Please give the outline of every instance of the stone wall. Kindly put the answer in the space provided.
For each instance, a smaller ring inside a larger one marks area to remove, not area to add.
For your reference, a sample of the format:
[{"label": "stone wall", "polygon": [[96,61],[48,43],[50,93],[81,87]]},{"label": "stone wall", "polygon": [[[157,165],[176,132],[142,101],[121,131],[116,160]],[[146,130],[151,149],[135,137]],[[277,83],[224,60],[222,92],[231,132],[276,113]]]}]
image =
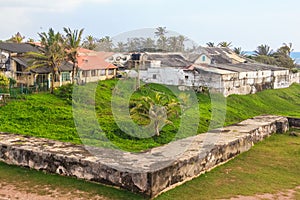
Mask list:
[{"label": "stone wall", "polygon": [[78,178],[117,186],[126,189],[130,191],[144,194],[150,197],[154,197],[160,193],[195,177],[225,162],[239,154],[250,149],[255,143],[276,132],[283,132],[287,131],[289,126],[288,119],[284,117],[274,116],[259,116],[234,125],[214,130],[209,132],[170,143],[164,146],[158,147],[142,153],[133,153],[110,149],[88,147],[44,139],[4,133],[0,133],[0,160],[7,163],[46,171],[52,173],[56,173],[67,176],[74,176]]}]

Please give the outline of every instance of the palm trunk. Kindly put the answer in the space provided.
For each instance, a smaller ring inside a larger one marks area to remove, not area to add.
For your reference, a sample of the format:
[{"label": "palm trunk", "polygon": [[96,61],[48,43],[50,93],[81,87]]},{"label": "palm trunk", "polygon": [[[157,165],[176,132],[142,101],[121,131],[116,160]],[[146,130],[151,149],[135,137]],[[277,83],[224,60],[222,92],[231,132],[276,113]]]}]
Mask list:
[{"label": "palm trunk", "polygon": [[155,131],[155,135],[158,136],[160,135],[159,130],[159,121],[155,120],[154,125]]},{"label": "palm trunk", "polygon": [[52,72],[52,77],[51,82],[50,93],[53,94],[54,90],[54,76],[55,74],[56,73]]},{"label": "palm trunk", "polygon": [[78,70],[78,64],[76,60],[74,63],[73,61],[73,67],[72,78],[72,82],[74,85],[75,81],[75,74],[77,74]]}]

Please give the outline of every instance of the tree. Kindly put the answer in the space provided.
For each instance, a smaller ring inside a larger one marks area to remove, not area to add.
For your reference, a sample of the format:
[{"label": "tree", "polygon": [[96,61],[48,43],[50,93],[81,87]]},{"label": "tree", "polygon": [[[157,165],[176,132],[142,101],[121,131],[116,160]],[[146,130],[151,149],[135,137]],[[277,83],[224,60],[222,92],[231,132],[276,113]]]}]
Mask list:
[{"label": "tree", "polygon": [[72,77],[72,82],[74,83],[75,74],[79,73],[78,72],[78,62],[77,58],[78,54],[78,51],[81,46],[81,40],[84,29],[76,30],[73,31],[69,28],[64,27],[64,31],[66,34],[66,47],[67,59],[72,62],[73,66]]},{"label": "tree", "polygon": [[258,46],[256,50],[254,51],[256,55],[259,55],[270,56],[272,51],[270,48],[271,47],[267,45],[263,45],[263,44],[259,46]]},{"label": "tree", "polygon": [[179,103],[174,100],[175,99],[170,99],[166,96],[160,93],[156,92],[154,98],[146,97],[142,97],[140,102],[135,102],[136,105],[130,110],[130,112],[132,116],[145,118],[149,120],[153,123],[154,132],[156,136],[160,136],[160,128],[165,124],[171,124],[172,122],[168,120],[168,117],[175,113],[179,113],[177,112],[179,108]]},{"label": "tree", "polygon": [[171,36],[173,37],[169,37],[167,40],[168,47],[168,51],[175,52],[178,50],[178,41],[176,36]]},{"label": "tree", "polygon": [[152,38],[149,37],[147,38],[142,41],[143,45],[143,48],[147,50],[150,50],[155,48],[156,47],[155,42]]},{"label": "tree", "polygon": [[110,37],[108,36],[104,36],[106,37],[101,38],[98,43],[96,49],[100,51],[103,51],[108,52],[112,51],[113,45],[113,43]]},{"label": "tree", "polygon": [[224,42],[221,42],[217,45],[220,47],[231,47],[232,43],[230,42],[222,41]]},{"label": "tree", "polygon": [[184,36],[182,35],[180,35],[177,37],[178,41],[178,47],[179,49],[178,50],[182,52],[185,50],[184,42],[188,39]]},{"label": "tree", "polygon": [[156,28],[156,30],[155,35],[159,38],[160,38],[166,35],[166,33],[169,33],[166,31],[166,27],[160,27]]},{"label": "tree", "polygon": [[157,28],[156,29],[155,36],[158,37],[157,42],[157,48],[159,48],[161,50],[166,50],[167,48],[167,37],[165,36],[168,32],[166,31],[166,27],[159,27]]},{"label": "tree", "polygon": [[210,42],[206,43],[207,47],[215,47],[215,44],[213,42]]},{"label": "tree", "polygon": [[276,61],[277,66],[288,68],[291,70],[292,69],[296,67],[295,62],[290,56],[290,54],[293,50],[292,47],[292,43],[286,44],[285,42],[277,51],[272,54],[272,57],[274,57]]},{"label": "tree", "polygon": [[90,35],[86,37],[83,41],[82,47],[83,47],[90,50],[94,50],[97,46],[98,39]]},{"label": "tree", "polygon": [[245,52],[243,52],[241,47],[234,47],[233,51],[238,55],[244,56],[245,54]]},{"label": "tree", "polygon": [[22,36],[18,31],[16,34],[11,37],[8,41],[10,42],[17,43],[22,43],[25,38],[26,37]]},{"label": "tree", "polygon": [[116,49],[114,50],[117,52],[125,52],[127,47],[127,44],[126,44],[122,42],[118,42],[117,45]]},{"label": "tree", "polygon": [[[9,79],[2,73],[0,73],[0,92],[6,92],[6,90],[8,90],[9,83]],[[3,90],[5,91],[1,91],[1,89]]]},{"label": "tree", "polygon": [[27,53],[27,57],[31,58],[31,62],[29,67],[28,70],[35,68],[45,67],[49,67],[51,70],[51,93],[53,93],[54,89],[54,79],[57,74],[59,70],[59,66],[64,62],[66,58],[65,51],[65,44],[64,40],[62,36],[59,32],[55,33],[53,29],[51,27],[48,32],[49,33],[44,32],[37,34],[39,35],[42,47],[44,48],[43,51],[37,52],[29,52]]}]

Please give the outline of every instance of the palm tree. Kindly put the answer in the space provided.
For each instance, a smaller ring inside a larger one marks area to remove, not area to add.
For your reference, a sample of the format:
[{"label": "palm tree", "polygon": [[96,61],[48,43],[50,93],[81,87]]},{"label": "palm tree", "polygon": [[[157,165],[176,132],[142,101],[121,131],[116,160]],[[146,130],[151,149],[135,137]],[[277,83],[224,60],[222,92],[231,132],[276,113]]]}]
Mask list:
[{"label": "palm tree", "polygon": [[185,36],[181,35],[180,35],[176,38],[178,38],[178,45],[179,51],[183,52],[185,50],[184,43],[187,39]]},{"label": "palm tree", "polygon": [[157,28],[156,29],[155,36],[159,37],[158,38],[157,43],[157,47],[161,50],[166,50],[167,44],[167,37],[165,36],[168,32],[166,31],[166,27],[159,27]]},{"label": "palm tree", "polygon": [[98,40],[98,39],[90,35],[88,35],[84,40],[82,45],[85,49],[86,48],[90,50],[94,50],[95,49],[97,45],[96,44]]},{"label": "palm tree", "polygon": [[166,31],[166,27],[160,27],[156,28],[156,30],[155,34],[158,38],[162,37],[166,35],[166,33],[169,33]]},{"label": "palm tree", "polygon": [[72,77],[72,81],[74,84],[74,78],[78,71],[78,62],[77,58],[78,54],[78,49],[80,48],[81,44],[82,32],[83,34],[84,29],[76,30],[73,31],[69,28],[64,27],[64,31],[66,34],[66,43],[67,59],[72,62],[73,66]]},{"label": "palm tree", "polygon": [[245,52],[243,52],[241,47],[234,47],[233,51],[238,55],[244,56],[245,54]]},{"label": "palm tree", "polygon": [[206,43],[207,47],[215,47],[215,44],[213,42],[210,42]]},{"label": "palm tree", "polygon": [[117,49],[116,47],[115,51],[120,52],[125,52],[126,51],[126,47],[127,45],[126,44],[122,42],[118,42],[117,45]]},{"label": "palm tree", "polygon": [[17,43],[22,43],[25,38],[26,37],[22,36],[18,31],[16,34],[11,37],[8,41],[10,42]]},{"label": "palm tree", "polygon": [[106,37],[101,38],[99,41],[97,50],[101,51],[105,51],[108,52],[112,51],[113,45],[112,39],[108,36],[104,36]]},{"label": "palm tree", "polygon": [[145,118],[150,120],[153,124],[154,131],[156,136],[160,136],[160,129],[162,125],[167,124],[169,124],[173,123],[166,118],[170,117],[172,114],[177,113],[180,104],[173,99],[170,99],[166,96],[165,96],[160,93],[156,92],[155,96],[154,98],[146,97],[142,97],[141,100],[143,101],[136,102],[136,105],[130,110],[131,116],[136,117],[140,117]]},{"label": "palm tree", "polygon": [[282,45],[277,51],[279,53],[286,54],[284,55],[290,56],[291,52],[293,51],[292,47],[292,43],[288,43],[287,45],[287,43],[283,43],[283,47]]},{"label": "palm tree", "polygon": [[168,49],[170,52],[176,52],[178,49],[178,41],[176,36],[171,36],[173,37],[170,37],[167,39]]},{"label": "palm tree", "polygon": [[143,40],[143,48],[147,50],[151,50],[155,48],[156,46],[155,45],[155,41],[151,38],[149,37]]},{"label": "palm tree", "polygon": [[256,55],[256,56],[261,55],[266,56],[270,56],[272,51],[270,48],[271,47],[267,45],[263,45],[263,44],[259,46],[258,45],[257,50],[254,51]]},{"label": "palm tree", "polygon": [[230,41],[229,43],[225,41],[221,42],[217,45],[220,47],[231,47],[232,43]]},{"label": "palm tree", "polygon": [[43,32],[38,34],[40,38],[42,47],[44,48],[43,51],[39,52],[29,52],[28,51],[27,56],[32,59],[31,62],[31,66],[27,69],[29,70],[35,68],[46,67],[50,67],[51,71],[51,93],[53,93],[54,87],[54,76],[58,73],[59,67],[65,60],[66,56],[65,55],[65,44],[64,40],[62,36],[59,32],[55,33],[53,29],[51,27],[48,32],[48,33]]}]

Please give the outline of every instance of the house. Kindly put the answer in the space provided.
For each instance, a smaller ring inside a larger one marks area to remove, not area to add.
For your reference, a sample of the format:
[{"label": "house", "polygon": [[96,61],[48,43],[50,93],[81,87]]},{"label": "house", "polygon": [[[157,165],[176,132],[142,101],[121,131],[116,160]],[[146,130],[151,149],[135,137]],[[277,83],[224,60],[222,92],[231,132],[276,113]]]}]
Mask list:
[{"label": "house", "polygon": [[[0,43],[0,54],[5,62],[2,61],[2,65],[1,70],[5,73],[7,77],[15,79],[18,86],[34,86],[32,85],[45,86],[50,87],[50,82],[52,77],[50,68],[45,66],[45,67],[33,69],[27,69],[30,65],[30,59],[24,55],[29,52],[39,52],[43,49],[38,45],[27,43]],[[54,86],[57,87],[67,83],[71,83],[72,64],[67,62],[63,62],[58,68],[58,73],[54,75],[55,83],[54,81]]]},{"label": "house", "polygon": [[39,52],[39,47],[26,43],[10,43],[2,42],[0,45],[1,65],[0,63],[1,71],[4,72],[7,77],[15,79],[18,85],[23,84],[28,85],[32,85],[33,81],[33,77],[31,73],[25,70],[28,66],[27,61],[24,57],[24,55],[28,52]]},{"label": "house", "polygon": [[289,71],[288,69],[284,68],[256,63],[242,63],[238,64],[213,64],[209,65],[205,64],[195,65],[194,66],[197,71],[195,79],[197,84],[195,86],[199,87],[203,86],[211,89],[211,90],[219,92],[226,96],[233,94],[250,94],[267,89],[271,89],[286,88],[290,86]]},{"label": "house", "polygon": [[181,85],[185,85],[186,78],[187,74],[186,70],[192,63],[186,60],[181,53],[150,53],[146,52],[144,53],[133,54],[131,62],[132,63],[128,65],[133,69],[128,72],[129,77],[137,77],[138,74],[132,71],[139,71],[139,75],[140,79],[148,83],[158,83],[168,85],[175,85],[179,86]]},{"label": "house", "polygon": [[95,81],[110,79],[116,76],[118,67],[108,61],[109,59],[114,53],[110,52],[98,52],[86,49],[81,48],[79,51],[77,58],[78,62],[78,68],[79,68],[77,80],[80,84],[91,82],[97,82]]}]

